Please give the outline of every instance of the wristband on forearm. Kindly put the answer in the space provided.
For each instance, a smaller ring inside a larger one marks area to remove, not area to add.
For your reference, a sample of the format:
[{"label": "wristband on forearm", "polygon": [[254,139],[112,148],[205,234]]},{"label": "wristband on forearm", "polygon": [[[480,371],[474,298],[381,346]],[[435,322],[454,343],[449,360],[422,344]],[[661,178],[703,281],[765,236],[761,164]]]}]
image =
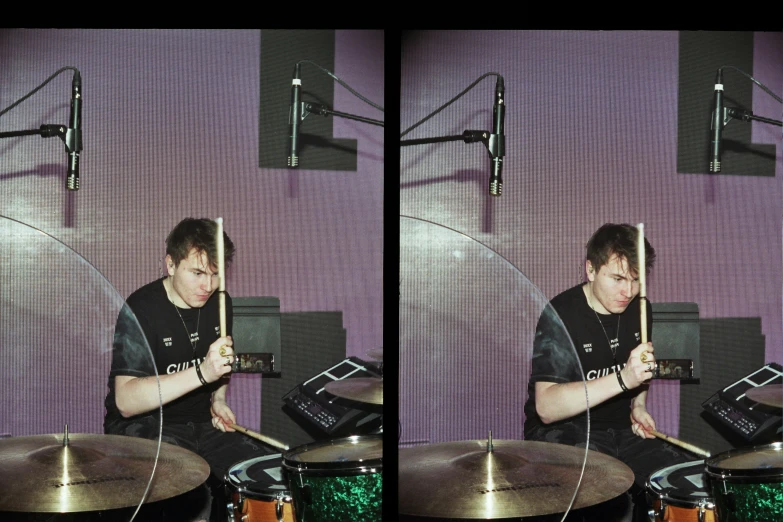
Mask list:
[{"label": "wristband on forearm", "polygon": [[206,386],[208,384],[203,375],[200,366],[200,364],[195,365],[197,375],[202,385]]},{"label": "wristband on forearm", "polygon": [[623,380],[621,376],[620,371],[616,371],[615,373],[620,386],[622,388],[623,392],[627,392],[629,390],[628,389]]}]

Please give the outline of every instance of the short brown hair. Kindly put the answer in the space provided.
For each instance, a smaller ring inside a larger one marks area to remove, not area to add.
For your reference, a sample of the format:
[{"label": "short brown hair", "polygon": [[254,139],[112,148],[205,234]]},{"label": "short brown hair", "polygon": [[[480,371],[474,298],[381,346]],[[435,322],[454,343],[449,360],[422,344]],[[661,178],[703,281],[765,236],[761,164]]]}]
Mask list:
[{"label": "short brown hair", "polygon": [[[175,226],[166,239],[166,251],[176,266],[189,255],[192,248],[199,252],[206,252],[209,266],[218,266],[218,258],[216,238],[217,232],[217,223],[213,220],[205,218],[198,219],[194,218],[185,218]],[[233,243],[224,230],[223,234],[224,244],[224,259],[225,265],[224,269],[228,267],[233,259],[235,249]]]},{"label": "short brown hair", "polygon": [[[638,274],[639,270],[638,261],[638,236],[639,232],[637,227],[629,224],[617,224],[607,223],[600,227],[592,236],[587,244],[586,260],[590,262],[597,273],[600,268],[609,262],[613,255],[617,255],[621,259],[627,259],[629,270]],[[653,267],[656,255],[653,247],[645,236],[645,271],[648,272]]]}]

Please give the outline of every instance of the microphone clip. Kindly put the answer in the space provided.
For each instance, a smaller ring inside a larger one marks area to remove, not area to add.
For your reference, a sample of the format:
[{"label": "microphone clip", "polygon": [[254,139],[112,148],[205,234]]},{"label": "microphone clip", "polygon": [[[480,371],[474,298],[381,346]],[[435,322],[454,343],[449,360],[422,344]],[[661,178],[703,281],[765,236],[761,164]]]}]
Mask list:
[{"label": "microphone clip", "polygon": [[505,134],[490,134],[488,141],[486,144],[489,154],[492,159],[501,158],[505,155]]},{"label": "microphone clip", "polygon": [[72,129],[63,125],[49,124],[44,124],[39,127],[38,133],[44,138],[47,138],[57,136],[64,142],[67,153],[81,152],[82,150],[81,129]]},{"label": "microphone clip", "polygon": [[487,149],[491,160],[504,157],[505,141],[505,136],[502,134],[494,134],[487,131],[471,130],[464,130],[462,136],[462,140],[466,143],[482,142]]}]

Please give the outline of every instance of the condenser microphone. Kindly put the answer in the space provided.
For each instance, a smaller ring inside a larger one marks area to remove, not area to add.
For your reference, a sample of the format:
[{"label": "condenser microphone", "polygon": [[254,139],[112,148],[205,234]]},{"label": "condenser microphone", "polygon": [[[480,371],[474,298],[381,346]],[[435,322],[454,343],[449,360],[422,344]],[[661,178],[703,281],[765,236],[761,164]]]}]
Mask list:
[{"label": "condenser microphone", "polygon": [[79,189],[79,157],[82,149],[81,124],[81,79],[79,71],[76,69],[72,83],[72,95],[70,117],[69,124],[66,132],[65,141],[66,151],[68,155],[67,181],[66,185],[68,190],[75,191]]},{"label": "condenser microphone", "polygon": [[493,196],[500,196],[502,192],[502,165],[503,161],[505,144],[504,127],[504,115],[505,111],[504,94],[504,79],[499,75],[496,84],[495,97],[493,111],[493,129],[490,135],[488,148],[490,153],[491,163],[491,172],[489,182],[489,194]]},{"label": "condenser microphone", "polygon": [[289,144],[288,167],[298,167],[298,151],[299,129],[301,118],[301,108],[300,91],[301,87],[300,72],[300,66],[297,62],[295,66],[291,91],[291,105],[289,115],[290,116],[289,123],[290,134]]},{"label": "condenser microphone", "polygon": [[722,78],[722,70],[720,67],[717,71],[714,92],[714,110],[712,115],[711,126],[712,137],[711,144],[711,159],[709,169],[710,172],[715,173],[720,172],[721,168],[720,160],[721,154],[721,148],[722,130],[724,123],[723,89]]}]

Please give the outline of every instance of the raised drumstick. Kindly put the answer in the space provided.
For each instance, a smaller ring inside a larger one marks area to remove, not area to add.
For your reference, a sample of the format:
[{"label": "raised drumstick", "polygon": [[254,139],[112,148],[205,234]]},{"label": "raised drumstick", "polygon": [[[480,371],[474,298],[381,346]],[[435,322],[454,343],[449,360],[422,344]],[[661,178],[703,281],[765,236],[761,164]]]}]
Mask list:
[{"label": "raised drumstick", "polygon": [[647,322],[647,307],[646,284],[645,278],[646,274],[645,244],[644,237],[644,224],[640,222],[637,226],[638,232],[638,243],[637,247],[638,261],[639,293],[640,302],[641,338],[641,343],[648,343]]},{"label": "raised drumstick", "polygon": [[219,286],[219,309],[220,337],[227,336],[226,304],[225,306],[225,275],[223,224],[223,217],[216,218],[217,228],[217,247]]}]

